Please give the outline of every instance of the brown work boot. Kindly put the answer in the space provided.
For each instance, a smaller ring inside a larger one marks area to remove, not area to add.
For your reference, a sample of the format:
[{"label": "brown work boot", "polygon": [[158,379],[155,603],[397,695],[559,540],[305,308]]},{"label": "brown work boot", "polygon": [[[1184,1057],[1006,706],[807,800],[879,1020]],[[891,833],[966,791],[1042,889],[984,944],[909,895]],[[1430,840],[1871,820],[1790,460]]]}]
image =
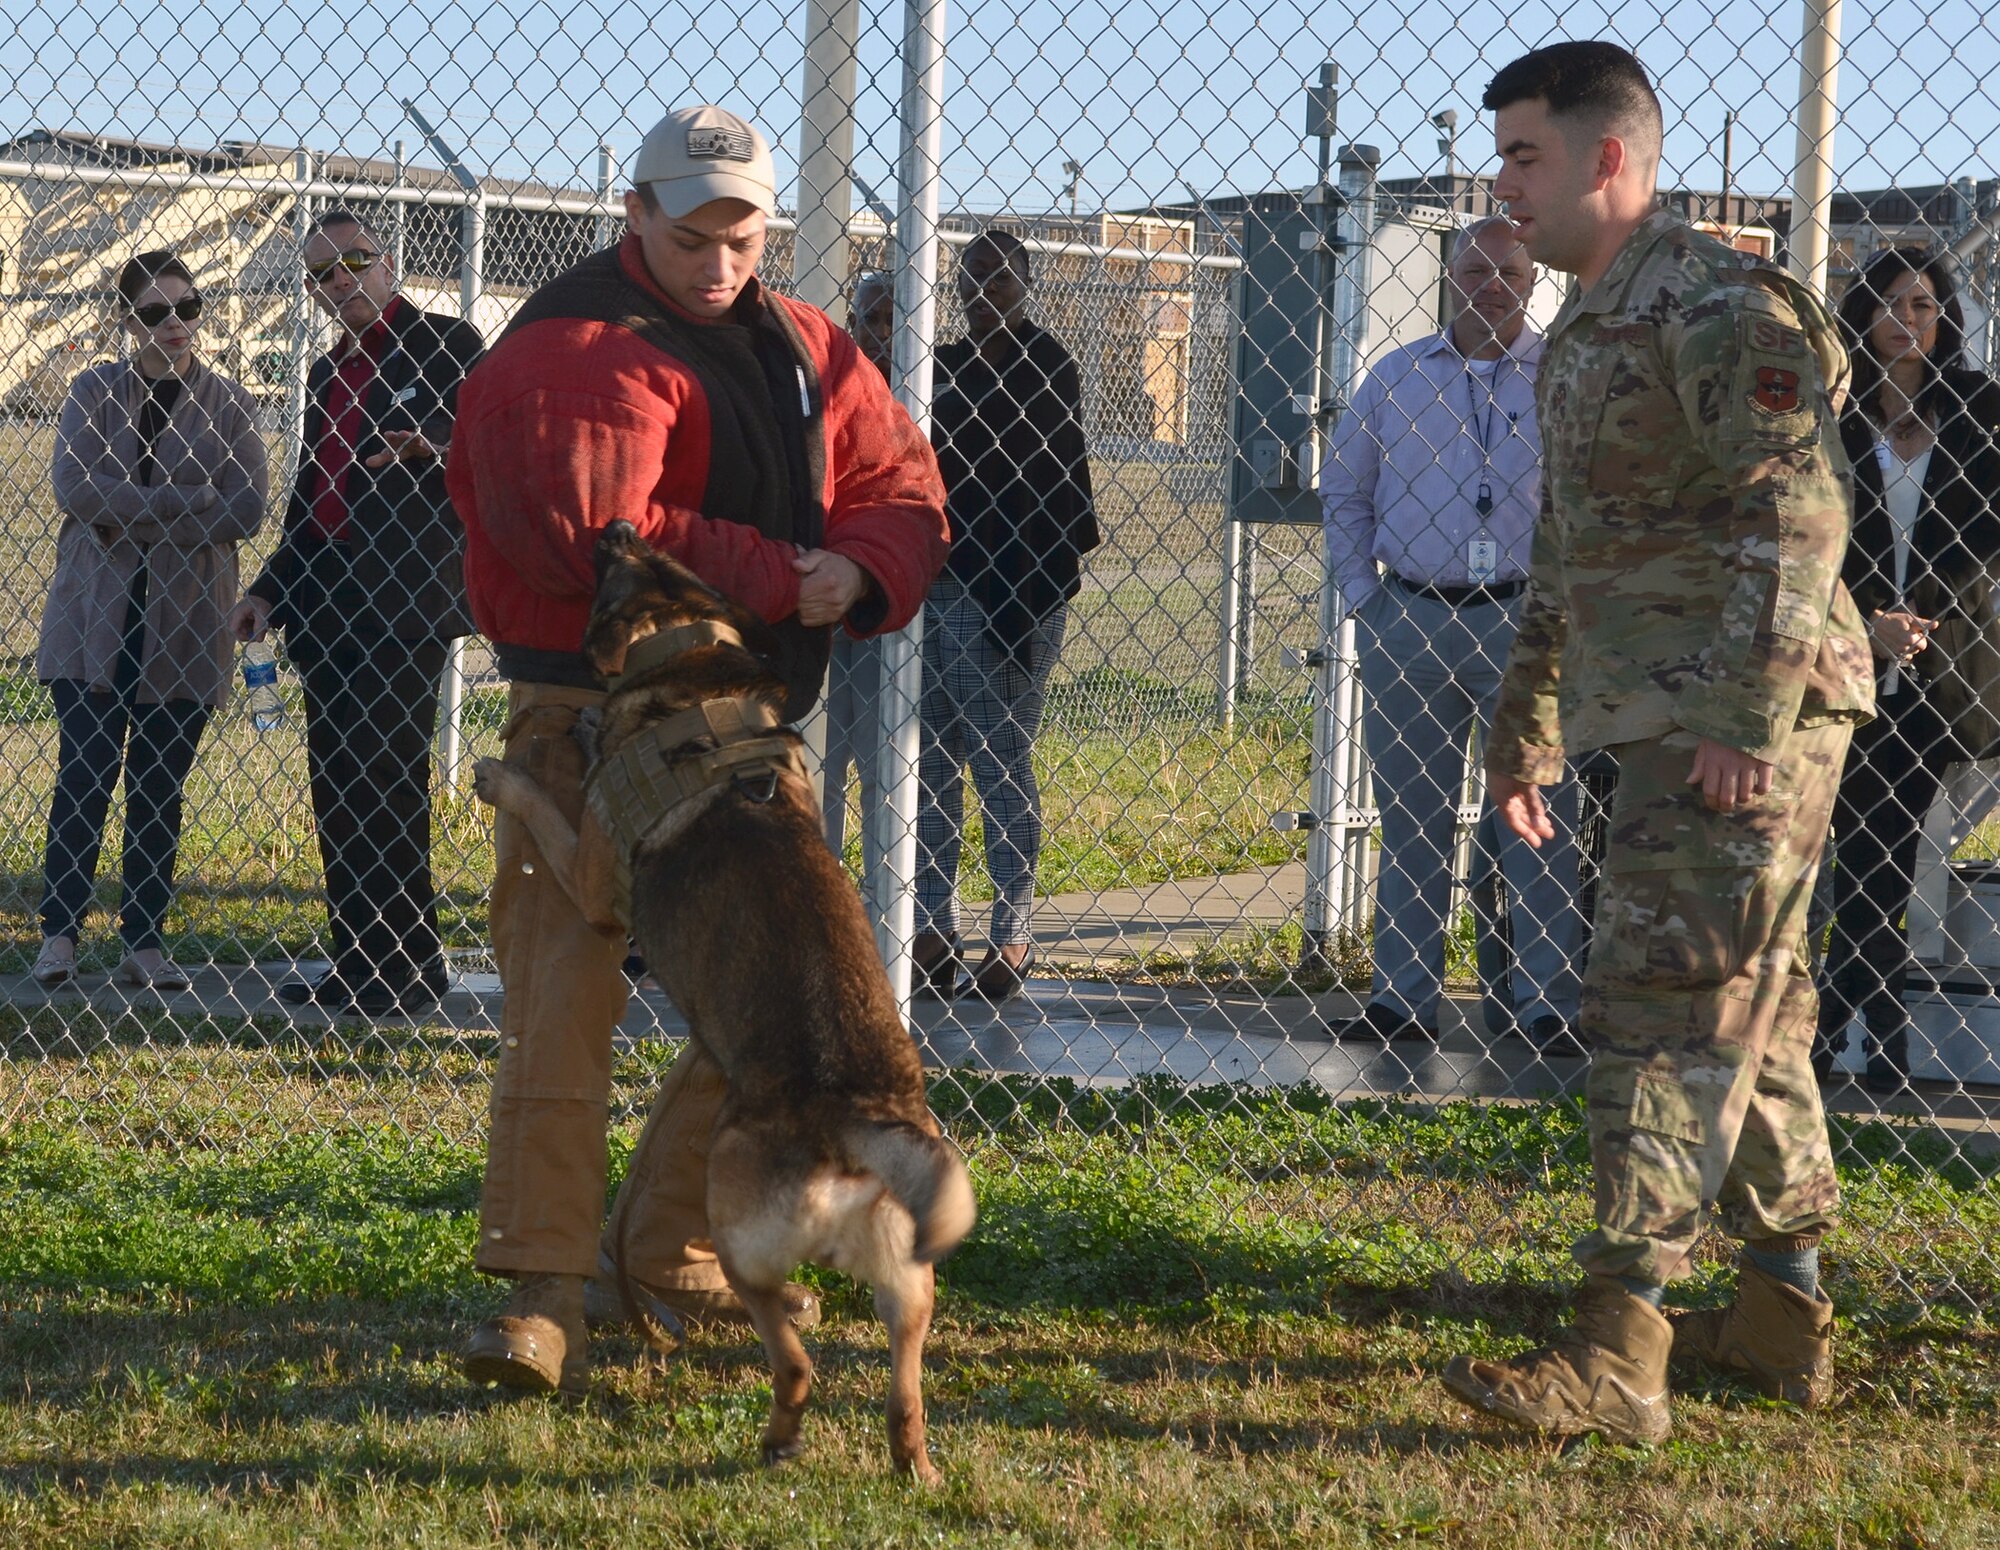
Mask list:
[{"label": "brown work boot", "polygon": [[525,1393],[557,1393],[576,1398],[588,1391],[589,1367],[584,1311],[584,1277],[579,1275],[529,1274],[520,1277],[504,1311],[480,1324],[469,1339],[462,1355],[462,1368],[473,1382],[495,1384]]},{"label": "brown work boot", "polygon": [[1442,1378],[1447,1387],[1482,1411],[1532,1429],[1559,1434],[1597,1432],[1617,1441],[1660,1442],[1672,1432],[1666,1369],[1674,1334],[1663,1314],[1611,1277],[1591,1276],[1579,1297],[1574,1321],[1550,1347],[1495,1363],[1462,1356],[1452,1360]]},{"label": "brown work boot", "polygon": [[1810,1411],[1829,1402],[1833,1388],[1833,1307],[1823,1291],[1811,1298],[1746,1261],[1741,1264],[1736,1299],[1728,1309],[1679,1313],[1672,1319],[1675,1353],[1684,1353],[1714,1369],[1748,1374],[1765,1397],[1787,1401]]},{"label": "brown work boot", "polygon": [[[752,1328],[747,1308],[728,1286],[711,1289],[657,1288],[633,1277],[630,1290],[638,1302],[641,1320],[653,1322],[678,1339],[676,1324],[697,1325],[714,1324]],[[591,1329],[630,1328],[648,1334],[626,1306],[616,1267],[601,1254],[597,1277],[588,1282],[584,1294],[584,1314]],[[782,1293],[787,1319],[798,1332],[815,1328],[822,1318],[819,1297],[811,1288],[797,1283],[786,1283]]]}]

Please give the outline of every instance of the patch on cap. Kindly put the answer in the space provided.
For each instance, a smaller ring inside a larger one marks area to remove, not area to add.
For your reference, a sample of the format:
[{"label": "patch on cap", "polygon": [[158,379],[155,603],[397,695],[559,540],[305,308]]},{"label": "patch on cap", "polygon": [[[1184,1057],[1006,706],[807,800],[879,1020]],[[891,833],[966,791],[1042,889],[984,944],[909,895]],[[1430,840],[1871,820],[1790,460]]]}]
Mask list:
[{"label": "patch on cap", "polygon": [[691,159],[750,162],[754,155],[754,144],[748,132],[724,126],[702,126],[688,129],[686,137],[686,154]]}]

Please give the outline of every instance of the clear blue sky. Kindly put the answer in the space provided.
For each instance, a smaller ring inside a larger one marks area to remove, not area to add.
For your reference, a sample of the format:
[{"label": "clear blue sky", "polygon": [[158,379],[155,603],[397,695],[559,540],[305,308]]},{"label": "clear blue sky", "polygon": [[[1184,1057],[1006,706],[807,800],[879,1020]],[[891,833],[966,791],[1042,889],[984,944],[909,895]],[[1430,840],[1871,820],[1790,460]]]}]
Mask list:
[{"label": "clear blue sky", "polygon": [[[1638,49],[1668,101],[1667,178],[1709,187],[1719,182],[1722,112],[1737,110],[1736,184],[1749,191],[1783,190],[1791,173],[1798,0],[1650,0],[1644,4],[1417,0],[1313,6],[1233,0],[969,0],[950,15],[945,203],[981,209],[1045,210],[1058,204],[1066,156],[1084,162],[1086,208],[1181,197],[1183,179],[1206,194],[1307,182],[1312,154],[1302,138],[1301,86],[1329,56],[1342,66],[1341,136],[1377,144],[1388,176],[1439,166],[1429,115],[1447,106],[1460,110],[1461,165],[1487,166],[1492,135],[1475,102],[1497,63],[1556,36],[1610,35]],[[728,6],[641,6],[626,0],[498,0],[489,7],[428,0],[378,9],[379,0],[239,0],[167,0],[133,9],[120,0],[79,0],[52,10],[32,0],[0,0],[0,49],[14,82],[0,88],[0,130],[58,127],[203,144],[240,137],[382,156],[399,134],[423,155],[396,102],[412,94],[484,171],[590,184],[601,138],[624,160],[662,108],[703,96],[746,107],[780,142],[780,180],[788,184],[796,140],[804,7],[749,0]],[[2000,161],[2000,30],[1970,1],[1847,0],[1838,172],[1850,188],[1991,173]],[[881,186],[892,184],[901,7],[864,0],[858,171]]]}]

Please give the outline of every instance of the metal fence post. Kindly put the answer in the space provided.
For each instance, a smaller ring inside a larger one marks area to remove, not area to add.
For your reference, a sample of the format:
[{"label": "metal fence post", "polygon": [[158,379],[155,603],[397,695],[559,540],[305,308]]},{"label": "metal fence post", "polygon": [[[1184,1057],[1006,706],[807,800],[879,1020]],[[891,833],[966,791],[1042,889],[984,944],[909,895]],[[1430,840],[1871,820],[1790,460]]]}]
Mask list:
[{"label": "metal fence post", "polygon": [[612,149],[607,142],[598,145],[597,186],[598,198],[605,208],[596,215],[593,228],[594,249],[601,250],[612,245],[616,232],[616,219],[609,211],[614,177],[614,165]]},{"label": "metal fence post", "polygon": [[1836,121],[1837,74],[1841,56],[1839,33],[1842,0],[1804,0],[1803,8],[1796,165],[1793,182],[1795,199],[1789,242],[1793,274],[1820,293],[1826,290],[1830,237],[1833,170],[1832,159]]},{"label": "metal fence post", "polygon": [[[1318,613],[1318,659],[1315,665],[1313,753],[1310,805],[1319,822],[1308,837],[1304,929],[1308,957],[1324,959],[1336,929],[1362,930],[1366,920],[1366,863],[1374,824],[1363,800],[1366,764],[1361,734],[1361,701],[1354,627],[1329,566],[1323,564]],[[1341,151],[1335,240],[1322,243],[1322,261],[1333,273],[1330,327],[1318,353],[1320,394],[1316,439],[1324,458],[1333,420],[1346,409],[1366,357],[1370,294],[1369,251],[1375,220],[1375,178],[1380,154],[1370,145],[1349,145]]]},{"label": "metal fence post", "polygon": [[[306,383],[311,357],[312,311],[302,264],[296,260],[288,266],[289,329],[285,469],[284,488],[294,484],[302,461],[307,392]],[[296,252],[302,252],[311,235],[313,214],[309,188],[313,179],[313,156],[302,148],[293,159],[294,188],[293,233]]]},{"label": "metal fence post", "polygon": [[[853,155],[853,121],[859,0],[811,0],[807,17],[798,154],[797,210],[790,289],[801,300],[832,314],[839,308],[845,287],[849,253],[848,227],[851,207],[848,167]],[[824,690],[798,725],[808,766],[822,792],[829,733],[828,707]]]},{"label": "metal fence post", "polygon": [[[404,109],[463,192],[460,286],[461,317],[476,327],[478,306],[483,290],[486,219],[485,196],[478,179],[409,100],[402,101]],[[465,640],[462,636],[451,641],[441,689],[439,763],[441,779],[448,788],[457,789],[463,774],[463,710],[465,687]]]},{"label": "metal fence post", "polygon": [[[900,182],[895,239],[896,328],[892,354],[897,395],[920,429],[928,434],[931,414],[936,318],[939,183],[944,107],[946,0],[906,0],[903,51]],[[878,781],[885,797],[879,814],[873,814],[885,867],[873,900],[879,944],[902,1015],[909,1020],[915,909],[916,832],[922,613],[907,628],[883,638],[881,721],[884,741],[879,751]]]}]

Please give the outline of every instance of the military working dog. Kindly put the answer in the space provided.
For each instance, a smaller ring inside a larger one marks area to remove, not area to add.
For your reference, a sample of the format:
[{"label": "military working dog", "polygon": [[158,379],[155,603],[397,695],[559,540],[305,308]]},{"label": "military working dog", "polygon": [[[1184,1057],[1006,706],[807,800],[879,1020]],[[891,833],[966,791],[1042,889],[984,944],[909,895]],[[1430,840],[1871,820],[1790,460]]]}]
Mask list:
[{"label": "military working dog", "polygon": [[786,691],[771,665],[777,642],[760,620],[645,543],[629,522],[606,527],[594,549],[598,586],[583,653],[611,685],[594,733],[588,803],[575,828],[522,767],[487,758],[474,766],[477,795],[517,816],[586,920],[609,935],[633,934],[645,958],[729,1083],[708,1156],[707,1213],[721,1268],[751,1314],[773,1373],[773,1402],[761,1449],[767,1464],[797,1455],[812,1365],[779,1300],[787,1274],[803,1260],[838,1269],[870,1284],[890,1343],[889,1441],[895,1464],[931,1481],[921,1394],[921,1356],[935,1301],[934,1265],[972,1229],[976,1206],[965,1166],[928,1111],[921,1057],[902,1022],[856,889],[825,845],[820,813],[797,754],[798,734],[776,723]]}]

